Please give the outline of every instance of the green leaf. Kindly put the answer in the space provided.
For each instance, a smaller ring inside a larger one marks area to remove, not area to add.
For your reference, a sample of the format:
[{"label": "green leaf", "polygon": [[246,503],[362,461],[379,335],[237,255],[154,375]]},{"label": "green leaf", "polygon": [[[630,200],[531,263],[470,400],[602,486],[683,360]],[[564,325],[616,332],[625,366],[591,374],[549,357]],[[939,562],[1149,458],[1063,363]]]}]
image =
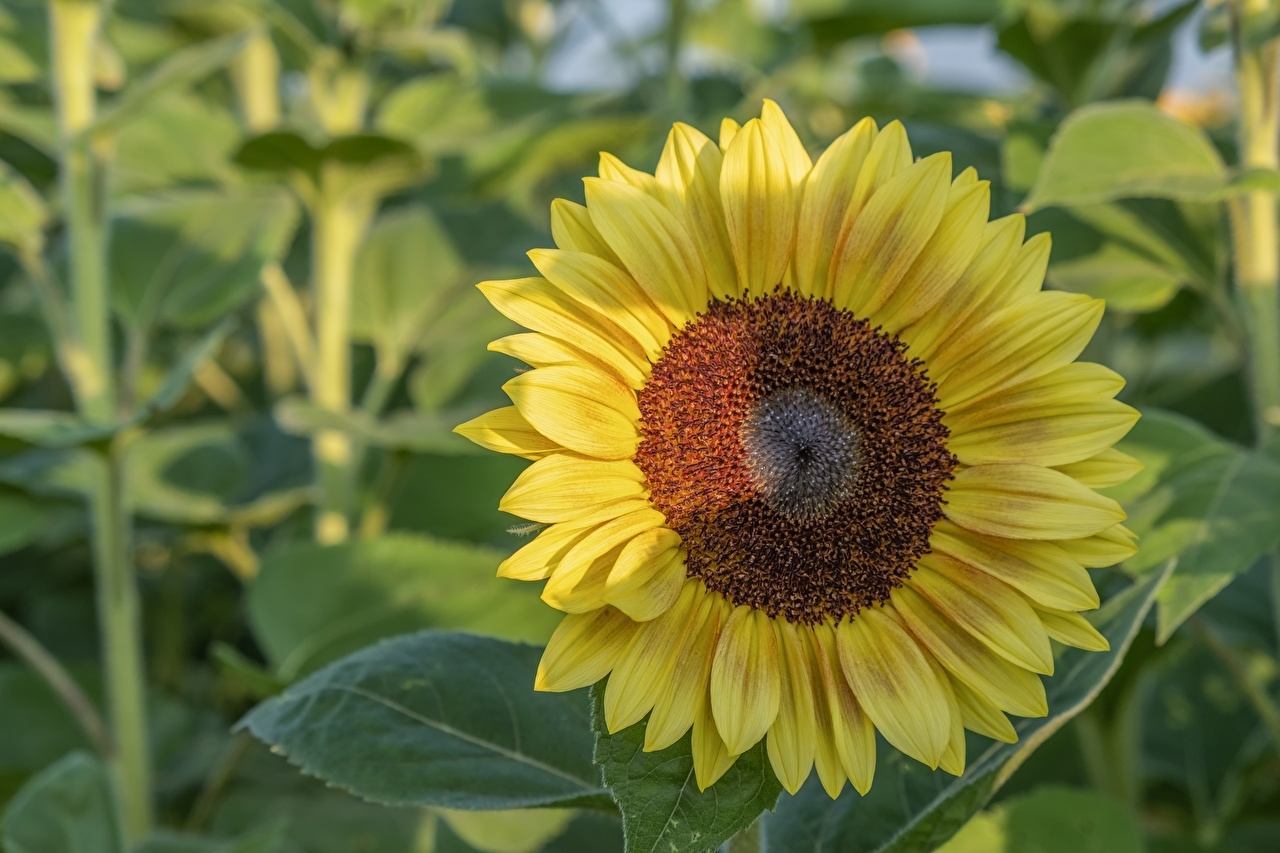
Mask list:
[{"label": "green leaf", "polygon": [[246,187],[233,191],[222,189],[191,189],[131,200],[120,207],[113,219],[111,265],[113,308],[127,326],[144,331],[160,321],[183,327],[204,327],[226,315],[256,295],[260,287],[259,275],[263,265],[282,256],[296,228],[297,209],[287,193],[271,187]]},{"label": "green leaf", "polygon": [[226,183],[233,179],[235,172],[228,161],[241,139],[241,130],[233,111],[193,92],[175,91],[157,100],[141,115],[121,130],[116,141],[112,172],[112,188],[123,197],[170,188],[176,184]]},{"label": "green leaf", "polygon": [[3,522],[0,526],[0,555],[7,554],[27,546],[36,541],[47,529],[51,520],[50,514],[39,503],[20,493],[5,491],[0,491],[0,518]]},{"label": "green leaf", "polygon": [[1095,792],[1058,786],[1046,786],[1030,794],[1010,799],[973,818],[948,842],[938,849],[938,853],[1080,853],[1143,853],[1143,838],[1136,817],[1123,803]]},{"label": "green leaf", "polygon": [[90,129],[93,134],[113,133],[120,130],[124,125],[144,114],[157,99],[166,94],[199,81],[225,65],[239,52],[247,39],[247,34],[237,34],[199,43],[173,54],[145,77],[127,87],[120,97],[106,107]]},{"label": "green leaf", "polygon": [[197,370],[208,360],[214,357],[235,325],[235,317],[227,317],[204,334],[191,346],[185,350],[154,392],[143,406],[139,419],[145,421],[176,406],[188,389]]},{"label": "green leaf", "polygon": [[476,136],[489,129],[495,120],[485,101],[483,90],[470,85],[454,74],[437,74],[411,79],[390,92],[379,108],[377,122],[378,129],[394,136],[412,141],[421,152],[439,155],[462,152],[473,143]]},{"label": "green leaf", "polygon": [[596,738],[595,761],[602,766],[603,777],[621,811],[627,853],[695,853],[716,848],[735,833],[751,825],[763,811],[773,808],[783,788],[774,775],[762,741],[741,755],[721,779],[705,791],[699,791],[694,774],[690,732],[669,748],[654,752],[643,752],[647,720],[610,735],[604,723],[603,688],[593,688],[593,726]]},{"label": "green leaf", "polygon": [[290,544],[267,555],[248,595],[249,614],[256,638],[283,678],[294,679],[383,638],[428,628],[461,629],[509,639],[546,641],[560,615],[543,604],[532,586],[493,577],[503,554],[490,549],[402,534],[330,546],[302,542]]},{"label": "green leaf", "polygon": [[1229,191],[1231,180],[1218,154],[1204,132],[1167,115],[1146,101],[1128,100],[1084,106],[1067,117],[1051,142],[1038,178],[1023,206],[1030,211],[1053,205],[1079,205],[1135,197],[1213,199]]},{"label": "green leaf", "polygon": [[1140,536],[1141,551],[1125,565],[1133,571],[1144,572],[1176,557],[1176,569],[1160,594],[1156,641],[1163,644],[1188,617],[1264,554],[1280,545],[1280,447],[1249,451],[1219,439],[1197,424],[1174,414],[1148,410],[1119,447],[1143,462],[1146,468],[1139,478],[1119,490],[1117,497],[1124,500],[1130,516],[1129,526]]},{"label": "green leaf", "polygon": [[504,811],[467,811],[451,809],[439,809],[437,813],[457,837],[471,848],[488,853],[537,853],[548,841],[561,835],[577,814],[574,810],[560,809],[524,809]]},{"label": "green leaf", "polygon": [[985,25],[1000,15],[1005,5],[1001,0],[864,0],[854,3],[825,0],[795,0],[789,7],[790,16],[803,20],[819,48],[828,49],[851,39],[871,35],[881,35],[893,30],[920,26],[943,25]]},{"label": "green leaf", "polygon": [[74,752],[35,776],[10,803],[0,825],[0,835],[7,853],[121,853],[110,781],[106,770],[98,760],[82,752]]},{"label": "green leaf", "polygon": [[285,824],[279,823],[233,840],[218,840],[163,830],[155,832],[133,849],[135,853],[277,853],[285,847]]},{"label": "green leaf", "polygon": [[275,407],[274,415],[281,429],[294,435],[309,436],[324,430],[339,430],[370,446],[444,455],[477,456],[484,455],[474,444],[453,433],[453,428],[479,412],[397,413],[377,420],[361,412],[337,413],[326,410],[303,398],[294,397],[283,400]]},{"label": "green leaf", "polygon": [[833,802],[813,777],[795,797],[782,796],[775,814],[764,819],[767,853],[813,853],[836,850],[858,853],[926,853],[946,841],[989,800],[1035,749],[1090,704],[1115,673],[1142,624],[1168,572],[1153,573],[1107,601],[1092,621],[1110,643],[1110,651],[1097,653],[1065,648],[1056,658],[1054,675],[1044,679],[1050,712],[1043,718],[1015,720],[1018,743],[991,745],[979,753],[977,747],[991,741],[970,735],[971,758],[964,774],[957,779],[913,761],[880,741],[875,782],[865,798],[849,791]]},{"label": "green leaf", "polygon": [[362,296],[353,303],[351,322],[353,339],[377,346],[380,357],[401,362],[415,348],[429,323],[436,321],[447,308],[455,291],[463,285],[463,265],[447,234],[424,205],[411,205],[382,216],[371,229],[358,254],[355,272],[355,286]]},{"label": "green leaf", "polygon": [[33,107],[15,103],[10,103],[0,100],[0,130],[21,138],[51,157],[57,152],[58,142],[55,116],[49,107]]},{"label": "green leaf", "polygon": [[0,435],[39,447],[53,449],[68,448],[101,442],[115,434],[124,424],[106,426],[89,423],[70,412],[29,409],[5,408],[0,411]]},{"label": "green leaf", "polygon": [[14,247],[21,253],[39,253],[44,243],[43,230],[49,219],[48,211],[42,198],[24,177],[6,163],[0,160],[0,244],[7,244]]},{"label": "green leaf", "polygon": [[429,165],[413,146],[401,140],[380,134],[366,133],[338,137],[322,145],[315,145],[299,134],[287,131],[276,131],[257,136],[246,141],[235,154],[234,161],[247,168],[302,176],[310,183],[310,192],[315,193],[323,186],[326,193],[334,197],[352,194],[375,196],[410,185],[427,175]]},{"label": "green leaf", "polygon": [[428,805],[482,810],[553,806],[607,806],[611,801],[592,762],[588,710],[583,692],[560,694],[535,693],[532,686],[541,648],[457,633],[425,632],[389,640],[332,664],[251,711],[239,724],[308,773],[369,800],[390,805]]}]

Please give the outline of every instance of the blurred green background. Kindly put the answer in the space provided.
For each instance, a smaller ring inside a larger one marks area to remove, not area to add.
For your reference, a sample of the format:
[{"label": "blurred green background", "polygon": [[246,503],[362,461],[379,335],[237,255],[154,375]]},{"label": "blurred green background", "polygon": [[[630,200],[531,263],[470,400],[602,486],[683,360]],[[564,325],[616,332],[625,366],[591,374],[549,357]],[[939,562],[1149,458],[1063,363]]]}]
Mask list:
[{"label": "blurred green background", "polygon": [[[1037,177],[1047,143],[1068,113],[1092,102],[1137,97],[1206,132],[1227,161],[1235,161],[1225,17],[1219,4],[1106,0],[122,0],[106,5],[91,68],[99,102],[92,155],[102,170],[91,195],[106,223],[116,423],[106,433],[59,414],[78,408],[66,347],[48,332],[49,287],[71,305],[67,195],[60,195],[48,4],[31,0],[0,2],[0,243],[0,609],[55,654],[93,698],[102,693],[90,537],[98,518],[85,511],[95,454],[119,454],[140,587],[158,822],[176,835],[148,851],[621,851],[617,818],[591,813],[450,813],[376,807],[304,776],[230,726],[252,705],[298,677],[386,635],[440,626],[541,642],[557,621],[534,587],[492,577],[498,561],[522,542],[496,504],[524,462],[480,452],[449,432],[455,424],[496,405],[516,363],[484,347],[513,329],[471,287],[480,279],[530,274],[524,251],[549,244],[549,201],[582,199],[581,176],[594,173],[600,150],[652,171],[671,121],[688,121],[714,138],[721,118],[757,115],[763,97],[779,101],[813,152],[864,116],[905,122],[917,156],[945,150],[992,182],[992,217],[1014,212]],[[1207,607],[1145,628],[1117,677],[1088,711],[1044,745],[948,850],[1275,851],[1280,837],[1280,755],[1252,694],[1276,694],[1275,634],[1265,571],[1248,568],[1280,535],[1274,513],[1222,535],[1253,537]],[[1126,402],[1166,413],[1136,439],[1152,474],[1123,494],[1139,532],[1160,534],[1163,522],[1215,516],[1223,470],[1253,438],[1238,336],[1223,298],[1228,262],[1221,210],[1210,202],[1130,199],[1051,207],[1029,217],[1029,232],[1053,230],[1049,286],[1106,297],[1109,313],[1087,356],[1127,376]],[[0,808],[38,771],[89,741],[37,674],[0,650]],[[1104,594],[1171,555],[1169,551],[1096,576]],[[1171,479],[1185,461],[1207,452],[1219,467]]]}]

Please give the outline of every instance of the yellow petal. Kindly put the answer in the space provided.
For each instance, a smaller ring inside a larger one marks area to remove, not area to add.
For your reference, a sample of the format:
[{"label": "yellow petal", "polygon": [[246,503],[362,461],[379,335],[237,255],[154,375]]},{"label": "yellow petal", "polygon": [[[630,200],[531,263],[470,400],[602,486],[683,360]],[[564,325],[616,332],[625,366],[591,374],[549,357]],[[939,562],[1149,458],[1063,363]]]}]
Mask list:
[{"label": "yellow petal", "polygon": [[604,364],[573,345],[541,333],[533,332],[525,332],[502,337],[490,342],[487,347],[489,351],[501,353],[523,362],[532,367],[539,367],[557,364],[574,364],[586,362],[599,366]]},{"label": "yellow petal", "polygon": [[737,121],[727,117],[722,119],[719,136],[719,146],[722,151],[726,151],[729,147],[741,127]]},{"label": "yellow petal", "polygon": [[807,779],[814,764],[816,744],[815,706],[806,649],[796,627],[782,619],[772,622],[777,636],[781,692],[778,713],[767,733],[767,753],[776,776],[788,792],[794,795]]},{"label": "yellow petal", "polygon": [[820,723],[828,734],[843,775],[837,780],[829,758],[819,751],[818,772],[828,793],[834,798],[838,794],[845,775],[859,793],[865,795],[872,785],[876,763],[875,727],[864,712],[848,683],[840,664],[837,648],[835,631],[831,624],[823,622],[813,626],[811,651],[814,663],[815,705]]},{"label": "yellow petal", "polygon": [[551,228],[553,240],[558,247],[565,250],[592,254],[605,260],[618,267],[622,267],[622,262],[600,234],[593,222],[586,207],[577,203],[563,199],[554,199],[551,206]]},{"label": "yellow petal", "polygon": [[671,327],[637,283],[619,267],[590,254],[557,250],[535,249],[527,254],[544,277],[578,302],[614,322],[634,339],[649,360],[656,361],[670,337]]},{"label": "yellow petal", "polygon": [[623,547],[635,537],[664,523],[663,515],[652,508],[645,508],[610,520],[593,529],[564,554],[553,571],[542,593],[542,599],[551,606],[572,613],[603,607],[607,578]]},{"label": "yellow petal", "polygon": [[681,327],[707,305],[707,286],[705,268],[682,222],[674,217],[660,202],[641,191],[624,183],[587,178],[584,182],[588,208],[594,224],[650,300],[675,327]]},{"label": "yellow petal", "polygon": [[836,139],[821,155],[804,182],[799,206],[794,265],[797,290],[804,295],[829,296],[829,268],[858,176],[877,132],[875,122],[869,118],[864,118],[850,130]]},{"label": "yellow petal", "polygon": [[1089,568],[1096,568],[1112,566],[1125,560],[1137,553],[1136,537],[1121,524],[1089,537],[1061,540],[1054,543],[1061,548],[1074,560]]},{"label": "yellow petal", "polygon": [[738,754],[753,746],[763,737],[778,714],[781,692],[777,642],[768,616],[762,611],[739,605],[730,615],[716,649],[710,679],[711,706],[717,730],[731,753]]},{"label": "yellow petal", "polygon": [[477,286],[500,313],[527,328],[570,343],[618,370],[634,388],[648,379],[650,363],[640,345],[612,321],[577,302],[541,277],[484,282]]},{"label": "yellow petal", "polygon": [[1051,238],[1049,233],[1043,232],[1031,237],[1020,247],[1009,270],[996,287],[995,295],[1007,303],[1012,303],[1028,297],[1040,290],[1043,284],[1051,250]]},{"label": "yellow petal", "polygon": [[913,635],[957,680],[963,682],[1004,710],[1023,716],[1044,716],[1047,712],[1047,699],[1041,680],[1031,672],[1008,662],[997,655],[969,632],[961,627],[909,585],[893,590],[891,597],[894,608]]},{"label": "yellow petal", "polygon": [[805,178],[812,167],[812,162],[796,132],[779,106],[773,100],[765,99],[762,108],[761,121],[766,131],[772,135],[777,143],[793,185],[799,185]]},{"label": "yellow petal", "polygon": [[891,296],[877,315],[877,321],[887,331],[895,333],[914,323],[933,309],[948,293],[967,269],[977,251],[987,224],[990,196],[989,183],[976,181],[976,173],[970,168],[954,180],[948,192],[942,218],[932,236],[903,278],[903,283]]},{"label": "yellow petal", "polygon": [[900,173],[912,165],[913,158],[905,129],[900,121],[892,121],[876,135],[862,167],[858,174],[845,214],[840,243],[845,239],[866,205],[876,192]]},{"label": "yellow petal", "polygon": [[489,412],[457,426],[454,431],[480,446],[497,452],[517,455],[527,459],[537,459],[562,448],[558,444],[542,435],[512,405]]},{"label": "yellow petal", "polygon": [[1094,333],[1102,316],[1103,302],[1084,295],[1061,292],[1041,292],[1034,297],[1011,305],[975,322],[971,327],[950,340],[930,361],[931,371],[939,383],[939,406],[945,411],[965,402],[975,400],[1049,372],[1075,360]]},{"label": "yellow petal", "polygon": [[947,746],[939,762],[939,768],[954,776],[961,776],[964,771],[966,756],[965,731],[961,711],[952,687],[952,681],[942,666],[930,655],[925,655],[946,697],[950,723],[950,733]]},{"label": "yellow petal", "polygon": [[860,612],[850,621],[840,623],[836,629],[836,644],[842,669],[863,710],[888,742],[901,751],[933,768],[937,767],[947,747],[951,730],[948,700],[920,646],[897,621],[882,609],[870,608]]},{"label": "yellow petal", "polygon": [[693,722],[691,744],[695,775],[695,779],[700,791],[704,791],[722,777],[734,764],[739,754],[730,751],[718,731],[713,716],[710,702],[704,698]]},{"label": "yellow petal", "polygon": [[640,415],[634,392],[606,374],[585,365],[556,365],[521,373],[503,385],[503,389],[526,420],[544,435],[569,449],[600,459],[623,460],[633,456],[639,442],[638,426]]},{"label": "yellow petal", "polygon": [[668,609],[676,600],[685,582],[685,552],[680,546],[680,536],[674,531],[660,526],[637,535],[627,543],[606,580],[605,600],[637,621],[647,621]]},{"label": "yellow petal", "polygon": [[1126,514],[1115,501],[1094,492],[1064,474],[1051,469],[1028,465],[985,465],[959,471],[949,485],[943,510],[946,516],[961,527],[980,533],[1014,539],[1044,539],[1077,538],[1098,533],[1124,520]]},{"label": "yellow petal", "polygon": [[1009,661],[1036,673],[1053,674],[1052,650],[1043,628],[1030,604],[1016,590],[992,576],[942,554],[926,554],[911,579],[911,587],[994,652]]},{"label": "yellow petal", "polygon": [[1106,651],[1110,649],[1109,641],[1100,633],[1081,615],[1072,612],[1037,608],[1037,613],[1050,637],[1064,644],[1089,651]]},{"label": "yellow petal", "polygon": [[953,678],[951,684],[961,715],[962,721],[965,727],[987,737],[1006,743],[1015,743],[1018,739],[1016,731],[1008,719],[996,704],[968,686],[961,680]]},{"label": "yellow petal", "polygon": [[676,123],[669,135],[656,171],[659,186],[668,208],[682,218],[706,265],[710,292],[718,298],[726,299],[738,295],[737,278],[721,201],[719,183],[723,156],[719,147],[699,131],[683,123]]},{"label": "yellow petal", "polygon": [[500,510],[532,521],[549,522],[569,521],[584,516],[605,505],[646,495],[643,473],[630,461],[602,461],[557,454],[536,461],[521,473],[500,502]]},{"label": "yellow petal", "polygon": [[1014,540],[985,536],[961,529],[944,519],[934,527],[930,543],[932,550],[947,555],[988,573],[1018,590],[1034,602],[1044,606],[1072,610],[1092,609],[1099,605],[1099,598],[1087,571],[1061,548],[1051,542]]},{"label": "yellow petal", "polygon": [[832,260],[833,299],[837,307],[847,308],[860,317],[873,317],[887,303],[937,228],[942,216],[951,178],[951,155],[945,152],[931,156],[895,175],[870,198]]},{"label": "yellow petal", "polygon": [[[1009,266],[1020,243],[1025,229],[1025,218],[1019,215],[1012,215],[986,224],[977,253],[958,281],[950,288],[935,308],[901,333],[903,338],[909,345],[912,353],[928,360],[954,335],[967,328],[971,317],[982,317],[986,314],[977,313]],[[930,366],[931,375],[937,372]]]},{"label": "yellow petal", "polygon": [[500,564],[496,575],[501,577],[524,581],[536,581],[546,579],[570,550],[594,528],[595,524],[584,524],[578,521],[551,525],[543,530],[531,541],[522,547]]},{"label": "yellow petal", "polygon": [[540,662],[535,681],[535,690],[554,692],[565,692],[594,684],[610,672],[617,658],[630,642],[636,626],[622,614],[611,608],[604,608],[587,614],[566,616],[551,636]]},{"label": "yellow petal", "polygon": [[954,434],[1016,421],[1027,411],[1043,412],[1047,415],[1069,411],[1072,406],[1114,398],[1124,386],[1124,379],[1109,368],[1089,362],[1071,362],[1039,376],[1005,389],[999,394],[953,405],[946,412],[946,422]]},{"label": "yellow petal", "polygon": [[679,740],[689,729],[706,700],[713,657],[722,627],[731,608],[719,594],[707,591],[698,580],[686,579],[685,584],[696,589],[699,600],[694,620],[681,639],[681,644],[672,673],[662,685],[646,728],[645,751],[653,751],[664,749]]},{"label": "yellow petal", "polygon": [[655,620],[644,623],[637,629],[631,642],[618,658],[605,689],[604,707],[606,725],[611,734],[639,722],[652,708],[674,670],[682,643],[696,615],[699,596],[696,586],[690,585],[684,589],[675,605]]},{"label": "yellow petal", "polygon": [[1113,448],[1109,448],[1087,459],[1064,465],[1056,466],[1057,470],[1071,477],[1091,489],[1100,489],[1112,487],[1127,482],[1143,470],[1144,464],[1139,460]]},{"label": "yellow petal", "polygon": [[[964,465],[975,465],[1017,462],[1053,467],[1079,462],[1104,452],[1129,431],[1139,418],[1138,411],[1116,400],[1095,398],[1088,400],[1055,401],[1009,413],[1010,420],[970,430],[953,428],[948,447]],[[951,425],[944,417],[944,424]]]},{"label": "yellow petal", "polygon": [[720,193],[725,212],[725,219],[741,292],[756,297],[772,291],[781,282],[790,258],[795,232],[796,201],[794,189],[777,143],[758,120],[753,119],[744,126],[725,153],[720,179]]},{"label": "yellow petal", "polygon": [[599,156],[599,177],[605,180],[622,182],[641,190],[647,194],[656,197],[658,196],[657,184],[654,175],[635,169],[627,165],[615,156],[607,152],[601,152]]}]

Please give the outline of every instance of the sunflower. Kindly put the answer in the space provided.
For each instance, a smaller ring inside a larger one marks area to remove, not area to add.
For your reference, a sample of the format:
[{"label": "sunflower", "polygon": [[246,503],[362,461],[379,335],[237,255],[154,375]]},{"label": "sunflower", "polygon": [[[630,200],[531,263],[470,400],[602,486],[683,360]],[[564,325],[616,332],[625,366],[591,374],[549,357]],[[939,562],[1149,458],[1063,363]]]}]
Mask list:
[{"label": "sunflower", "polygon": [[1042,676],[1054,672],[1051,639],[1086,650],[1106,650],[1107,642],[1080,614],[1100,603],[1087,569],[1115,564],[1135,551],[1120,505],[1094,490],[1127,480],[1140,466],[1111,446],[1136,422],[1137,412],[1114,399],[1124,381],[1107,367],[1075,361],[1099,324],[1103,303],[1085,295],[1041,290],[1051,242],[1044,233],[1024,241],[1025,219],[1016,215],[989,222],[989,187],[971,168],[954,177],[946,152],[914,160],[903,126],[862,120],[813,162],[779,107],[766,100],[760,119],[722,124],[719,145],[688,125],[675,124],[652,176],[602,154],[598,178],[585,179],[586,206],[556,199],[551,210],[555,248],[528,253],[540,276],[478,285],[497,310],[530,331],[500,339],[490,347],[531,366],[503,386],[513,404],[462,424],[457,431],[486,448],[534,460],[503,497],[501,509],[546,527],[500,566],[500,576],[544,583],[543,601],[567,614],[548,643],[535,681],[539,690],[567,691],[608,679],[603,700],[607,728],[615,732],[645,720],[644,749],[665,749],[689,732],[698,787],[705,789],[763,738],[778,780],[794,793],[814,769],[833,798],[848,780],[864,794],[873,782],[876,730],[900,752],[956,775],[964,771],[965,728],[1008,743],[1017,739],[1009,717],[1047,714]]}]

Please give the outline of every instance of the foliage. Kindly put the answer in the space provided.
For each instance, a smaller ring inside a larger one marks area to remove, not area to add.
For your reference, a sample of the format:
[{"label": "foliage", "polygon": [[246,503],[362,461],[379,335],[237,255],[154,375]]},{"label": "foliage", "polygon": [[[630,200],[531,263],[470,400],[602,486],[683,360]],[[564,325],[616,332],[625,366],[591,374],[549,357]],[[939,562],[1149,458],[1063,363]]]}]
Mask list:
[{"label": "foliage", "polygon": [[[655,0],[648,31],[619,14],[644,5],[594,0],[13,0],[0,8],[0,611],[53,656],[90,712],[138,727],[120,754],[96,756],[82,721],[19,655],[0,646],[0,846],[5,853],[546,853],[712,849],[731,838],[770,851],[1263,851],[1280,832],[1280,684],[1271,558],[1280,544],[1280,417],[1263,403],[1271,351],[1259,328],[1278,314],[1232,284],[1245,260],[1230,239],[1280,192],[1280,173],[1237,143],[1226,115],[1180,113],[1168,84],[1175,39],[1196,26],[1204,49],[1273,56],[1280,17],[1245,3],[1058,2],[1054,0]],[[497,390],[515,364],[485,344],[513,330],[470,285],[528,269],[524,251],[550,242],[549,201],[579,200],[600,149],[652,170],[671,121],[686,121],[715,137],[721,117],[754,114],[763,96],[778,99],[814,151],[865,115],[906,122],[920,157],[944,149],[992,183],[992,216],[1026,212],[1029,232],[1052,231],[1049,286],[1104,297],[1110,310],[1086,358],[1111,365],[1130,381],[1121,397],[1145,415],[1120,448],[1146,465],[1136,480],[1114,489],[1143,548],[1123,566],[1093,572],[1105,603],[1095,622],[1112,644],[1103,655],[1060,650],[1046,719],[1020,721],[1017,745],[970,736],[968,771],[958,780],[883,750],[873,790],[829,800],[816,783],[783,796],[759,745],[705,793],[692,780],[689,737],[658,753],[643,753],[644,724],[607,734],[588,690],[555,696],[531,691],[539,653],[556,620],[531,587],[492,577],[499,562],[522,543],[497,501],[525,462],[477,454],[451,427],[504,400]],[[1017,85],[982,91],[920,72],[908,27],[993,41]],[[614,78],[576,90],[556,82],[589,57],[592,38],[605,41]],[[52,49],[101,12],[100,37],[61,64]],[[55,93],[75,84],[95,97],[92,115]],[[146,679],[126,677],[139,638]],[[128,610],[136,573],[141,616]]]}]

